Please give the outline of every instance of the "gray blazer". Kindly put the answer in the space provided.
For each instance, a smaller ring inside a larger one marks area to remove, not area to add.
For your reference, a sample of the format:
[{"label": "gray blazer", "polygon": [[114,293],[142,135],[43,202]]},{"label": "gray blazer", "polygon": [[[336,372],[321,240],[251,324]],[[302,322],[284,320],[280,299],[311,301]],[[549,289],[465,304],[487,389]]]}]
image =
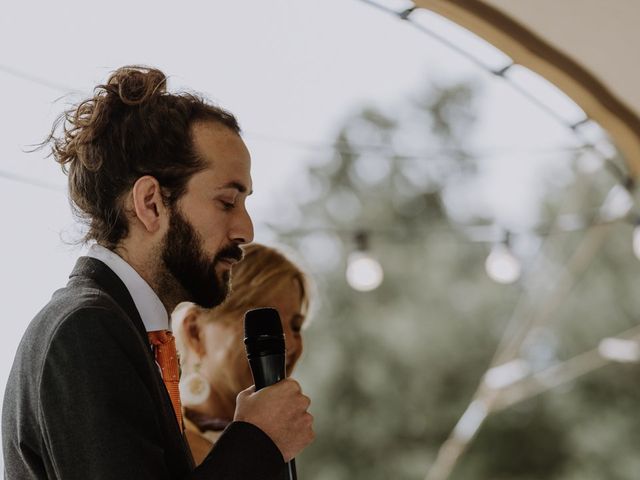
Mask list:
[{"label": "gray blazer", "polygon": [[74,480],[257,479],[273,478],[282,473],[284,462],[279,450],[266,434],[251,424],[236,421],[228,427],[202,465],[196,468],[172,409],[171,403],[149,346],[144,326],[128,291],[118,276],[99,260],[81,256],[66,287],[55,292],[51,300],[31,322],[19,346],[6,388],[2,414],[2,438],[6,480],[53,479]]}]

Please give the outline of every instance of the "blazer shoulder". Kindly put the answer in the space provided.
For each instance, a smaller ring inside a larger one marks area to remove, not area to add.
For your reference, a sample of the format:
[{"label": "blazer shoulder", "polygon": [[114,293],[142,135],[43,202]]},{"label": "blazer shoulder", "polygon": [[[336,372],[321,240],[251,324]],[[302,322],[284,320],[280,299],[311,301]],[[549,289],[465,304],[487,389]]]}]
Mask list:
[{"label": "blazer shoulder", "polygon": [[53,343],[64,343],[73,339],[91,341],[99,330],[103,336],[103,345],[118,336],[124,341],[140,343],[134,338],[139,335],[125,312],[107,292],[90,285],[84,285],[64,288],[55,292],[49,303],[36,315],[27,328],[19,345],[14,362],[14,368],[22,372],[28,372],[32,379],[39,380],[43,367]]},{"label": "blazer shoulder", "polygon": [[108,292],[91,282],[84,282],[80,285],[71,285],[55,293],[50,303],[43,310],[41,319],[37,316],[34,320],[38,329],[38,323],[42,323],[42,331],[38,336],[41,347],[47,349],[55,342],[64,342],[72,341],[76,338],[85,342],[98,341],[105,346],[112,342],[108,340],[115,340],[119,343],[133,341],[135,346],[139,347],[141,338],[134,325],[133,320],[117,301]]},{"label": "blazer shoulder", "polygon": [[50,301],[40,311],[30,323],[23,337],[20,347],[30,349],[31,344],[37,345],[41,349],[50,342],[59,328],[67,322],[83,318],[91,319],[98,312],[109,312],[114,319],[127,319],[126,314],[108,294],[99,288],[91,286],[73,287],[68,286],[55,292]]},{"label": "blazer shoulder", "polygon": [[87,281],[81,282],[70,282],[66,287],[56,291],[47,305],[39,312],[49,316],[62,316],[69,315],[83,308],[103,308],[119,310],[117,302],[109,293],[94,282]]}]

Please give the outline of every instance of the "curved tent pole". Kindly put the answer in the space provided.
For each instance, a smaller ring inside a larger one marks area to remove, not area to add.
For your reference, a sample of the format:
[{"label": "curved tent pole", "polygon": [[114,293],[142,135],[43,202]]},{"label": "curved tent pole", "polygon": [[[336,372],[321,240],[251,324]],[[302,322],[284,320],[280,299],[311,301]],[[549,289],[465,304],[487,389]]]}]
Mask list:
[{"label": "curved tent pole", "polygon": [[554,84],[582,108],[589,117],[600,124],[610,135],[623,156],[633,178],[640,176],[640,116],[631,108],[596,75],[580,64],[567,54],[549,43],[543,38],[486,1],[476,0],[413,0],[416,7],[431,10],[469,30],[490,43],[512,58],[514,62],[530,69]]}]

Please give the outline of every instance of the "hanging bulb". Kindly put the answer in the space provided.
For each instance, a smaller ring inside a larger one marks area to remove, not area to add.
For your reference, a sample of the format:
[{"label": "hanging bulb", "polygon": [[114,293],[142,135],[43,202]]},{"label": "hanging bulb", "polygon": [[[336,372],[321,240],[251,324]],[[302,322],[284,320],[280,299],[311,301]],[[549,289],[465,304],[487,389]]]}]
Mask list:
[{"label": "hanging bulb", "polygon": [[379,287],[382,282],[384,274],[382,267],[376,259],[364,252],[354,252],[349,255],[348,264],[346,272],[346,277],[350,286],[356,290],[361,291],[370,291]]},{"label": "hanging bulb", "polygon": [[579,170],[583,173],[588,174],[592,174],[598,171],[603,167],[604,161],[602,155],[592,149],[587,149],[582,151],[580,155],[577,159],[577,166]]},{"label": "hanging bulb", "polygon": [[640,222],[639,222],[634,229],[633,234],[633,250],[635,255],[639,260],[640,258]]},{"label": "hanging bulb", "polygon": [[494,246],[486,260],[485,265],[486,272],[491,279],[502,284],[512,284],[520,278],[522,269],[519,261],[512,253],[508,246],[503,242]]},{"label": "hanging bulb", "polygon": [[628,189],[621,185],[617,184],[609,191],[600,209],[600,215],[604,221],[614,221],[625,217],[630,212],[634,205],[634,201],[632,196]]},{"label": "hanging bulb", "polygon": [[379,287],[383,280],[384,274],[382,267],[378,261],[368,253],[368,235],[364,232],[358,232],[355,237],[356,246],[356,250],[349,255],[347,263],[346,276],[347,281],[352,288],[359,291],[370,291]]},{"label": "hanging bulb", "polygon": [[605,338],[599,343],[598,350],[599,354],[604,358],[610,360],[623,363],[630,363],[640,361],[640,347],[637,341],[617,338]]}]

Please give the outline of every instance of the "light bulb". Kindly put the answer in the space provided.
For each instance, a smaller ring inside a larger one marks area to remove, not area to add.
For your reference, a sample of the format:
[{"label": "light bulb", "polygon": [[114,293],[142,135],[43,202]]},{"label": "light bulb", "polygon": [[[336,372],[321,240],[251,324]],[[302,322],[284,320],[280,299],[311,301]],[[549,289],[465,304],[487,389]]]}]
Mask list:
[{"label": "light bulb", "polygon": [[598,347],[598,351],[603,358],[610,360],[624,363],[633,362],[638,362],[640,359],[640,347],[637,341],[615,338],[605,338],[600,343]]},{"label": "light bulb", "polygon": [[603,165],[604,161],[601,155],[591,150],[585,150],[580,155],[577,160],[577,165],[580,171],[586,174],[592,174],[601,169]]},{"label": "light bulb", "polygon": [[350,286],[356,290],[361,291],[370,291],[379,287],[382,282],[384,274],[382,267],[378,261],[366,253],[361,251],[350,253],[348,260],[346,275],[347,280]]},{"label": "light bulb", "polygon": [[615,185],[608,193],[600,210],[601,217],[606,221],[614,221],[626,216],[632,208],[634,203],[633,198],[627,189],[621,185]]},{"label": "light bulb", "polygon": [[633,250],[635,255],[639,260],[640,258],[640,225],[637,225],[634,230],[633,235]]},{"label": "light bulb", "polygon": [[509,284],[513,283],[519,279],[521,275],[521,266],[519,261],[511,252],[507,246],[503,244],[498,244],[494,246],[486,260],[485,264],[486,272],[491,279],[502,284]]}]

